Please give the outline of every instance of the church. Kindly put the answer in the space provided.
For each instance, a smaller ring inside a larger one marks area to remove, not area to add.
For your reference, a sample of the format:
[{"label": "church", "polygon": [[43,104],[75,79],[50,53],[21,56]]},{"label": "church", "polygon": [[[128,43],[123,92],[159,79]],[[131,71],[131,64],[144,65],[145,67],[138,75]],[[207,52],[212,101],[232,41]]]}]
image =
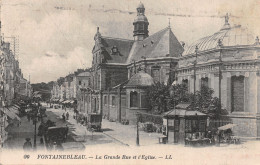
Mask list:
[{"label": "church", "polygon": [[177,77],[177,83],[187,83],[189,93],[200,89],[202,84],[214,89],[216,97],[221,97],[222,105],[229,112],[229,116],[234,124],[238,124],[234,131],[241,136],[252,137],[256,137],[260,136],[260,75],[259,68],[260,46],[259,39],[240,25],[230,26],[228,16],[225,17],[225,22],[222,28],[218,32],[200,39],[189,46],[180,43],[169,26],[151,35],[149,33],[149,22],[145,14],[145,7],[141,2],[137,8],[137,15],[133,23],[133,40],[115,38],[102,36],[99,27],[94,37],[95,44],[92,51],[93,57],[92,66],[90,71],[91,77],[91,84],[84,94],[86,107],[85,112],[88,113],[92,112],[101,113],[103,117],[111,121],[118,121],[129,120],[130,124],[136,123],[136,111],[147,112],[147,96],[144,90],[156,82],[167,83],[173,83],[175,77]]}]

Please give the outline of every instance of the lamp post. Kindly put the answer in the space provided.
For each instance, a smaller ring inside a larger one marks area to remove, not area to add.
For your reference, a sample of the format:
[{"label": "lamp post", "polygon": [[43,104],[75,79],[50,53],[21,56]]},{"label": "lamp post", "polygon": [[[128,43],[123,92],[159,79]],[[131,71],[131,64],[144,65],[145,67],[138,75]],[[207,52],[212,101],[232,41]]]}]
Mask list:
[{"label": "lamp post", "polygon": [[137,131],[136,136],[137,134],[136,139],[136,145],[139,146],[140,145],[139,142],[139,114],[137,114],[137,124],[136,122],[137,127]]},{"label": "lamp post", "polygon": [[33,118],[34,132],[34,142],[33,147],[36,151],[36,134],[37,120],[37,115],[39,107],[35,107],[35,109],[32,108],[33,112]]}]

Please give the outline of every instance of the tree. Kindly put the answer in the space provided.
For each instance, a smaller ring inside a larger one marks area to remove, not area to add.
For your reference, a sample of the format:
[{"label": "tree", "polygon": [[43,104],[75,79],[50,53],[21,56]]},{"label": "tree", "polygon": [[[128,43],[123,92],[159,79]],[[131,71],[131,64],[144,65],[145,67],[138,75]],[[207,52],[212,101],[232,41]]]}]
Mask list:
[{"label": "tree", "polygon": [[150,106],[150,110],[154,113],[155,113],[159,114],[164,112],[167,111],[167,99],[168,99],[170,95],[169,90],[169,86],[159,82],[156,83],[148,88],[147,89],[148,102]]},{"label": "tree", "polygon": [[207,114],[213,118],[218,118],[222,115],[226,115],[227,111],[224,109],[219,110],[220,105],[219,107],[220,102],[218,97],[213,97],[214,91],[214,90],[206,86],[202,86],[200,91],[196,91],[196,93],[195,94],[191,93],[188,92],[188,88],[186,84],[167,85],[158,82],[151,86],[152,87],[147,88],[148,102],[150,106],[150,109],[152,113],[160,114],[164,112],[168,111],[172,109],[177,105],[182,102],[185,103],[190,103],[189,110],[196,110],[201,112]]},{"label": "tree", "polygon": [[171,85],[166,85],[163,83],[158,82],[156,83],[147,89],[148,101],[148,102],[150,106],[150,110],[154,113],[155,113],[159,114],[167,111],[173,108],[180,102],[188,102],[190,97],[190,95],[187,90],[187,85],[185,84],[178,84],[173,86]]},{"label": "tree", "polygon": [[189,108],[189,109],[194,110],[200,111],[201,112],[207,114],[213,118],[218,118],[222,115],[226,115],[227,113],[228,112],[224,109],[219,109],[220,105],[220,101],[219,98],[215,97],[213,97],[214,91],[214,90],[206,86],[202,86],[200,91],[196,91],[196,93],[194,94],[190,94],[190,99],[189,101],[191,104]]}]

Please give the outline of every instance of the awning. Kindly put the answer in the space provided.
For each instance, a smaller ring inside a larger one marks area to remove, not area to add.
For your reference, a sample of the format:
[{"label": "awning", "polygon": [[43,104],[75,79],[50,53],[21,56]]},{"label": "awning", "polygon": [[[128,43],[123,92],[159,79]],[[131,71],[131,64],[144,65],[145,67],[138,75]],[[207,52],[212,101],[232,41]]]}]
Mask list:
[{"label": "awning", "polygon": [[173,110],[165,112],[163,114],[164,117],[171,116],[207,116],[207,115],[198,111],[190,111],[183,109],[173,109]]},{"label": "awning", "polygon": [[15,107],[19,109],[21,107],[19,105],[15,104],[14,105]]},{"label": "awning", "polygon": [[220,130],[225,130],[233,128],[233,127],[238,125],[234,124],[228,124],[223,126],[222,126],[217,129]]},{"label": "awning", "polygon": [[17,110],[14,106],[6,108],[10,110],[10,111],[16,113],[14,114],[19,114],[18,108]]},{"label": "awning", "polygon": [[5,110],[5,114],[11,118],[12,119],[17,119],[18,121],[22,121],[21,120],[17,115],[6,108]]}]

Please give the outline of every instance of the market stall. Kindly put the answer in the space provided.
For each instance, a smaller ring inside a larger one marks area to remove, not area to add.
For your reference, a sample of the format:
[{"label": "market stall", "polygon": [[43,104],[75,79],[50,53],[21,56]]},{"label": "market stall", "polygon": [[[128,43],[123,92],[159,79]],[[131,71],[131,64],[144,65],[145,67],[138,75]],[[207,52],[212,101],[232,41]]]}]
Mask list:
[{"label": "market stall", "polygon": [[207,115],[198,111],[190,111],[183,109],[173,109],[173,110],[166,112],[163,116],[164,120],[164,124],[166,128],[166,135],[168,139],[168,143],[186,143],[190,144],[195,143],[203,143],[209,140],[210,139],[205,138],[206,130],[207,119]]}]

